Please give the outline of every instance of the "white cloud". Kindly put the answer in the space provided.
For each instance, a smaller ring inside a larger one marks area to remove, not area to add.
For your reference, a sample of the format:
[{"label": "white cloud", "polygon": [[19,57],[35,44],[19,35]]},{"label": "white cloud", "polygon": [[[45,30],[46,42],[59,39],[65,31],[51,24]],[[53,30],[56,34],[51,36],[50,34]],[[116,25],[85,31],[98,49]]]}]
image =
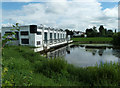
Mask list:
[{"label": "white cloud", "polygon": [[32,0],[2,0],[2,2],[30,2],[34,0]]},{"label": "white cloud", "polygon": [[[63,2],[67,0],[65,0],[3,0],[3,2]],[[68,1],[79,2],[93,2],[97,0],[70,0]],[[119,0],[98,0],[96,1],[105,2],[119,2]]]},{"label": "white cloud", "polygon": [[109,17],[118,17],[118,7],[117,6],[113,8],[112,9],[108,8],[104,10],[105,15]]},{"label": "white cloud", "polygon": [[21,24],[44,24],[48,26],[55,27],[65,28],[74,29],[78,30],[85,31],[85,29],[93,26],[99,26],[100,24],[104,24],[105,26],[106,27],[112,29],[112,28],[117,29],[117,7],[111,8],[112,9],[108,8],[103,11],[100,3],[99,3],[95,0],[90,0],[92,1],[88,3],[82,2],[69,2],[65,0],[62,0],[62,2],[47,2],[43,4],[44,3],[33,3],[23,6],[21,10],[17,10],[8,12],[9,11],[3,11],[3,20],[11,22],[8,20],[12,18],[11,23],[19,22]]}]

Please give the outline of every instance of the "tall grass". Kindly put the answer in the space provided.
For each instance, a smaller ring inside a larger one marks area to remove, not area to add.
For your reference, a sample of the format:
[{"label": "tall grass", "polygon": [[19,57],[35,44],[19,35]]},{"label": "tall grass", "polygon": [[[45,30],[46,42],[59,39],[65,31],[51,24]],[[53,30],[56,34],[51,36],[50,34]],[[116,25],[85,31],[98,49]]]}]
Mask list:
[{"label": "tall grass", "polygon": [[2,82],[3,86],[118,86],[118,83],[120,83],[119,72],[120,68],[118,64],[113,63],[109,63],[102,64],[102,62],[99,66],[97,65],[93,67],[86,67],[84,68],[80,67],[76,67],[72,65],[67,63],[63,58],[49,59],[43,57],[38,53],[34,53],[31,49],[30,47],[22,46],[12,46],[8,47],[5,47],[3,50],[3,56],[2,58],[3,62],[2,67],[3,65],[2,78]]}]

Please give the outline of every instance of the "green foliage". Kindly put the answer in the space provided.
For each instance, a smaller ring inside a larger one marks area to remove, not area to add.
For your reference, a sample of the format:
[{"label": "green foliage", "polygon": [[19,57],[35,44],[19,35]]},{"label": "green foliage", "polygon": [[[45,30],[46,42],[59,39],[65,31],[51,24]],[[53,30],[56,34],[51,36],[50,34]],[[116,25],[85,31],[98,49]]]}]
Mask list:
[{"label": "green foliage", "polygon": [[8,41],[11,41],[11,37],[14,41],[15,40],[17,39],[13,36],[16,35],[15,31],[18,30],[16,31],[20,31],[19,24],[20,23],[16,23],[15,26],[14,24],[12,29],[9,29],[13,32],[9,33],[5,33],[3,37],[2,35],[3,40],[2,43],[2,47],[4,47]]},{"label": "green foliage", "polygon": [[87,37],[112,37],[113,33],[113,31],[112,30],[108,30],[103,27],[103,25],[100,25],[99,30],[99,32],[97,32],[97,30],[95,26],[93,28],[87,29],[86,28],[86,33]]},{"label": "green foliage", "polygon": [[103,26],[104,25],[100,25],[99,30],[101,38],[102,37],[104,37],[106,32],[106,31]]},{"label": "green foliage", "polygon": [[115,45],[120,46],[120,32],[116,33],[113,35],[113,42],[112,40],[113,45]]},{"label": "green foliage", "polygon": [[[3,69],[2,74],[2,86],[13,86],[11,87],[18,86],[118,86],[118,83],[120,83],[119,72],[120,68],[118,64],[114,63],[108,63],[97,65],[93,67],[84,67],[86,68],[80,67],[76,67],[72,65],[67,63],[64,59],[60,58],[52,59],[48,59],[43,57],[38,54],[40,53],[34,53],[31,49],[30,47],[24,46],[8,46],[10,47],[6,47],[3,49],[4,53],[2,57],[2,65]],[[29,55],[33,54],[32,55],[32,56]]]},{"label": "green foliage", "polygon": [[52,59],[47,59],[43,61],[39,61],[35,62],[34,66],[35,64],[35,71],[41,73],[42,73],[47,76],[51,76],[52,74],[51,75],[52,72],[57,73],[62,73],[62,71],[65,71],[67,67],[67,62],[63,59],[59,58],[56,58]]},{"label": "green foliage", "polygon": [[97,37],[98,35],[98,33],[95,26],[93,28],[87,29],[86,28],[86,33],[87,37]]},{"label": "green foliage", "polygon": [[96,42],[104,42],[102,43],[106,42],[110,42],[109,43],[114,39],[111,37],[88,37],[90,38],[86,37],[88,38],[72,38],[73,41],[86,42],[91,42],[89,41]]}]

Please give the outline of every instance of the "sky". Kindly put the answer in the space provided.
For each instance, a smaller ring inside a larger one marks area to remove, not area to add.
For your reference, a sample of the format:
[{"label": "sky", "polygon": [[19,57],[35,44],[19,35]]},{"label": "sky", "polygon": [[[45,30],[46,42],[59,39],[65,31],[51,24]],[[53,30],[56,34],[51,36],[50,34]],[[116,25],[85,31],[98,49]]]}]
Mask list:
[{"label": "sky", "polygon": [[26,0],[26,2],[19,2],[21,0],[19,0],[16,2],[13,1],[15,0],[11,0],[11,2],[7,2],[10,0],[4,0],[6,1],[2,2],[2,26],[11,26],[9,25],[14,24],[17,22],[21,25],[35,24],[39,25],[42,24],[49,27],[61,28],[65,30],[66,29],[81,31],[85,32],[86,28],[90,28],[94,26],[96,26],[98,29],[100,25],[104,25],[105,28],[114,30],[117,29],[118,29],[118,2],[100,2],[97,0],[90,0],[85,2],[81,1],[71,0],[62,0],[58,2],[57,0],[55,1],[49,2],[51,1],[41,2],[28,2],[34,0]]}]

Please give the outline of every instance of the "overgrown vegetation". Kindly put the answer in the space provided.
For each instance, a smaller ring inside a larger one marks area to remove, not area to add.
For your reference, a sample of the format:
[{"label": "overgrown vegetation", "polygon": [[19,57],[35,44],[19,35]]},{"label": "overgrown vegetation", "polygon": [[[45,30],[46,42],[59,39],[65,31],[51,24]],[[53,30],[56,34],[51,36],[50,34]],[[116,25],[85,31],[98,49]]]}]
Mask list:
[{"label": "overgrown vegetation", "polygon": [[113,35],[113,42],[112,40],[113,45],[115,45],[120,46],[120,32],[116,33]]},{"label": "overgrown vegetation", "polygon": [[34,53],[29,47],[25,46],[9,46],[11,47],[6,47],[3,49],[2,56],[3,56],[2,59],[3,64],[2,65],[3,69],[2,74],[2,86],[118,86],[118,83],[120,83],[120,79],[118,75],[118,72],[120,69],[118,66],[119,65],[114,63],[106,64],[108,63],[99,65],[101,66],[96,65],[95,67],[88,67],[84,68],[80,67],[76,67],[72,65],[67,63],[64,59],[60,58],[54,59],[48,59],[41,56],[40,55],[39,53]]}]

